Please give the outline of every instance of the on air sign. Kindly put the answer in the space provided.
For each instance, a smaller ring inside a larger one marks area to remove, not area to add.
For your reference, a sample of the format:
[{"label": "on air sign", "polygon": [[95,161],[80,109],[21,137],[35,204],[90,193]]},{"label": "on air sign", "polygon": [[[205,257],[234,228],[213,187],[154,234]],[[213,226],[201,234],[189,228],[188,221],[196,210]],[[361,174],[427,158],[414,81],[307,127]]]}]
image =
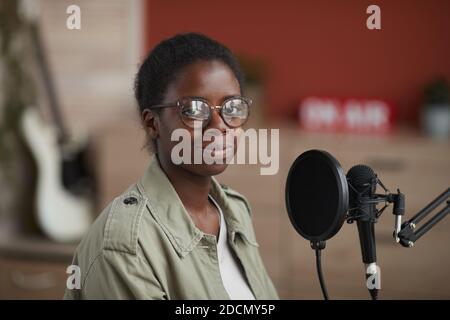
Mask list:
[{"label": "on air sign", "polygon": [[300,125],[304,130],[319,131],[348,132],[355,133],[370,133],[382,134],[390,132],[394,128],[395,122],[395,109],[392,104],[382,100],[375,99],[337,98],[321,97],[312,96],[306,98],[301,101],[299,111],[299,117]]}]

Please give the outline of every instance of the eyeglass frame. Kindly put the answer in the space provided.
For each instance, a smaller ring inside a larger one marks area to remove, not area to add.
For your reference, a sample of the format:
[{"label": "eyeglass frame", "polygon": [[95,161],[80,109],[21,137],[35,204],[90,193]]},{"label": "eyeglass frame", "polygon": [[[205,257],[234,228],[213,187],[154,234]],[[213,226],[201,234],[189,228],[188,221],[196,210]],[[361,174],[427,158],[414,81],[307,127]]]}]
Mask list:
[{"label": "eyeglass frame", "polygon": [[[182,101],[187,99],[194,100],[199,100],[204,102],[209,107],[210,111],[208,119],[203,126],[203,128],[207,126],[210,122],[212,118],[212,111],[217,110],[221,118],[226,125],[231,128],[238,128],[243,126],[247,122],[250,115],[250,107],[254,101],[250,98],[238,96],[233,96],[228,98],[223,101],[222,105],[218,106],[214,106],[209,103],[205,98],[193,96],[183,97],[172,103],[158,104],[145,108],[150,110],[155,109],[165,108],[172,107],[179,107],[179,114],[181,121],[185,124],[182,117],[181,112],[183,106]],[[247,117],[241,125],[237,126],[230,126],[225,120],[222,113],[223,108],[225,104],[229,101],[234,99],[240,99],[247,103],[248,107],[248,112]]]}]

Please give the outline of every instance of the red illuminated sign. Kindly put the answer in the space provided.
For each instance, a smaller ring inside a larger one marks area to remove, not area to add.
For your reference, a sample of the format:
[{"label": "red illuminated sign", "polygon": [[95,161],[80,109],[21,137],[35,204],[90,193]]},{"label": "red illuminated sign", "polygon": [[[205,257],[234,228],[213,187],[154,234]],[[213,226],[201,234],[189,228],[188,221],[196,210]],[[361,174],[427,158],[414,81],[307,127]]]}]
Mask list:
[{"label": "red illuminated sign", "polygon": [[354,133],[371,133],[382,134],[390,132],[395,126],[396,119],[394,106],[389,102],[379,99],[338,98],[321,97],[311,96],[305,98],[301,101],[298,114],[301,127],[306,130],[315,131],[349,132]]}]

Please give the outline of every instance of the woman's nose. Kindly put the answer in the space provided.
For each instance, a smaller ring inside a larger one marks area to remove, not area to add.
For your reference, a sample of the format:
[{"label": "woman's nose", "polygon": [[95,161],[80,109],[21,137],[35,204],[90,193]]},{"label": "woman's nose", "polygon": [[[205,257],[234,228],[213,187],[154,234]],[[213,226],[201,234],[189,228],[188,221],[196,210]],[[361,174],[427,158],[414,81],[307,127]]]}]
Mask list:
[{"label": "woman's nose", "polygon": [[208,124],[208,128],[214,128],[221,131],[222,132],[224,132],[229,128],[223,120],[220,114],[220,109],[216,108],[214,108],[210,111],[212,112],[211,117],[210,123]]}]

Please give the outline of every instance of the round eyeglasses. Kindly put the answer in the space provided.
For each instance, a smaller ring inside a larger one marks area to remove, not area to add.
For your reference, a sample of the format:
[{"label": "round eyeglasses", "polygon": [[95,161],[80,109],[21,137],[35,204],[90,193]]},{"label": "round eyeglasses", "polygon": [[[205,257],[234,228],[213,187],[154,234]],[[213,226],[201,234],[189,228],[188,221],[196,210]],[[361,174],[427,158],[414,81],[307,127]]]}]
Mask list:
[{"label": "round eyeglasses", "polygon": [[194,128],[195,121],[200,121],[203,128],[207,126],[211,120],[213,110],[219,110],[220,116],[227,125],[232,128],[236,128],[245,124],[249,116],[249,110],[253,100],[243,97],[232,97],[225,100],[221,106],[211,106],[206,99],[198,97],[187,97],[179,100],[174,103],[160,104],[151,106],[147,109],[154,109],[170,107],[178,107],[180,117],[183,123],[190,128]]}]

